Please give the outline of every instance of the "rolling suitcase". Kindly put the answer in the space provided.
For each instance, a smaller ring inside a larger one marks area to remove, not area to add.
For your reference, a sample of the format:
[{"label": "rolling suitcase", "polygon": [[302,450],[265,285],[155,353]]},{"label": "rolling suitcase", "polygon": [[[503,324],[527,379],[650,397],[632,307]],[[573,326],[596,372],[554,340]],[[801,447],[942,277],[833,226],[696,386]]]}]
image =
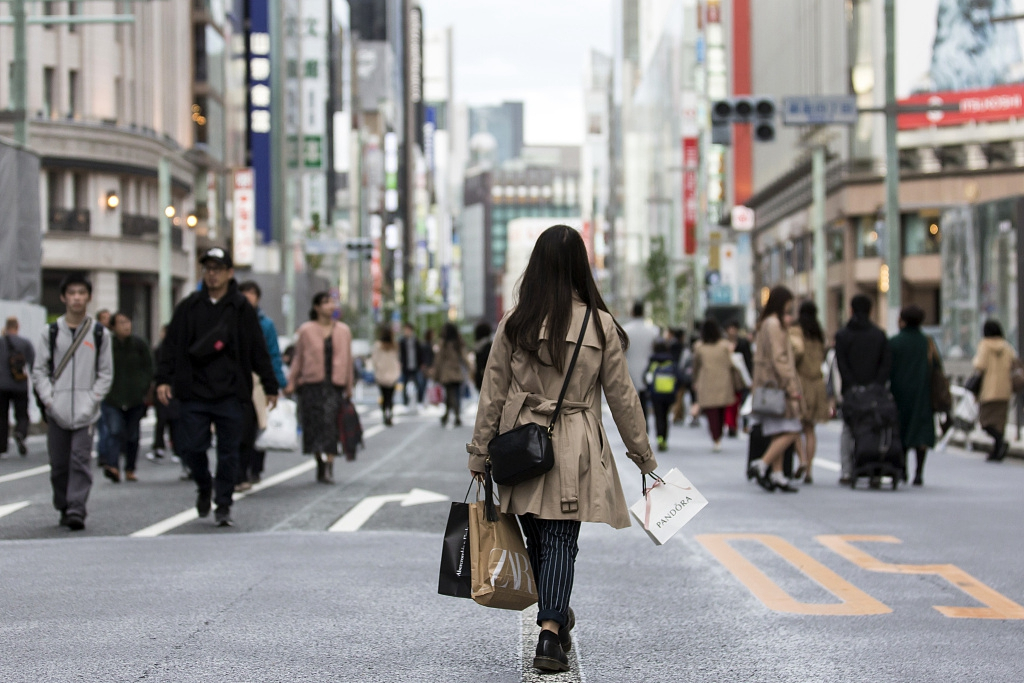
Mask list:
[{"label": "rolling suitcase", "polygon": [[899,432],[898,411],[891,393],[883,387],[876,385],[864,387],[855,387],[844,396],[843,416],[854,439],[853,466],[851,474],[851,487],[855,488],[859,478],[877,479],[886,476],[892,477],[892,490],[896,489],[900,480],[906,481],[906,459]]},{"label": "rolling suitcase", "polygon": [[[749,435],[748,450],[748,469],[750,462],[763,456],[767,449],[771,441],[771,437],[765,437],[762,432],[762,428],[760,424],[756,424],[751,427]],[[790,446],[783,455],[783,473],[787,478],[791,478],[794,468],[793,464],[795,459],[795,446]],[[752,479],[748,470],[747,479]]]}]

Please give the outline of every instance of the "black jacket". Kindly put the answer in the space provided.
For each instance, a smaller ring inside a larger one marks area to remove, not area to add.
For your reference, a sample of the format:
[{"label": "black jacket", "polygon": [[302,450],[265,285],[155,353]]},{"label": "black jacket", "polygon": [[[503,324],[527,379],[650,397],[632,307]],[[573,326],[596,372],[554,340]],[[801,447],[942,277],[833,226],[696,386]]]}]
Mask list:
[{"label": "black jacket", "polygon": [[398,343],[400,354],[400,361],[403,374],[409,370],[410,366],[414,365],[414,370],[418,370],[423,367],[424,363],[423,344],[414,336],[412,337],[414,352],[414,358],[409,358],[408,347],[408,343],[409,337],[403,336],[399,338]]},{"label": "black jacket", "polygon": [[[213,361],[219,369],[227,367],[233,376],[229,378],[235,397],[244,402],[250,402],[253,388],[252,373],[258,374],[266,395],[277,395],[279,389],[256,311],[238,290],[236,281],[232,280],[223,299],[227,348],[221,357]],[[196,354],[210,330],[202,324],[203,310],[199,307],[208,305],[209,294],[205,283],[201,290],[192,293],[177,306],[160,349],[155,383],[171,385],[174,397],[181,400],[202,400],[207,388],[194,388],[193,383],[204,376],[204,368],[211,368],[211,362],[197,359]]]},{"label": "black jacket", "polygon": [[889,381],[891,358],[887,335],[883,331],[868,319],[855,316],[836,334],[835,353],[836,364],[839,370],[844,393],[855,386],[884,385]]}]

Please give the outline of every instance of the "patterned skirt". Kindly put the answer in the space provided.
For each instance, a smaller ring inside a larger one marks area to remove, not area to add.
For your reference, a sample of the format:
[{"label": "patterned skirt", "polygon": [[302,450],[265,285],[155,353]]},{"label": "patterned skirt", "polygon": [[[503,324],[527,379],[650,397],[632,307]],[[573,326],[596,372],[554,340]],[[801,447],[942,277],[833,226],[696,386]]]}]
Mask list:
[{"label": "patterned skirt", "polygon": [[344,391],[343,387],[335,386],[329,380],[315,384],[306,384],[298,387],[298,398],[299,416],[302,427],[303,453],[308,454],[319,453],[333,455],[338,455],[339,435],[337,421]]}]

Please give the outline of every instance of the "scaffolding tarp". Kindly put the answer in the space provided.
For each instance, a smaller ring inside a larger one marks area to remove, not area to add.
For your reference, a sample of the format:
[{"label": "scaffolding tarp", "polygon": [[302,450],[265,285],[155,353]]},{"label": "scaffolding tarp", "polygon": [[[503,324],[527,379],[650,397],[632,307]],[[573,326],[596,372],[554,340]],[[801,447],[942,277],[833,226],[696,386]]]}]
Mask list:
[{"label": "scaffolding tarp", "polygon": [[39,302],[41,294],[41,258],[42,254],[40,220],[39,178],[40,166],[39,158],[34,154],[8,146],[0,141],[0,300],[34,302]]}]

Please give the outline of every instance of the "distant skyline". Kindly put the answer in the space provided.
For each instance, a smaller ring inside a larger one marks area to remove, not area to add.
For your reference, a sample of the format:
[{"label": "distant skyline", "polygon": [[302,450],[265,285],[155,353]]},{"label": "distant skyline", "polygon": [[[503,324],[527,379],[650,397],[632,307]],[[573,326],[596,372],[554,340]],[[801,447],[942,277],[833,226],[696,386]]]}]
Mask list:
[{"label": "distant skyline", "polygon": [[424,15],[425,28],[430,30],[453,26],[455,100],[473,106],[512,101],[524,101],[524,140],[527,145],[582,144],[584,137],[583,79],[587,55],[592,48],[610,55],[612,48],[612,0],[420,0]]}]

